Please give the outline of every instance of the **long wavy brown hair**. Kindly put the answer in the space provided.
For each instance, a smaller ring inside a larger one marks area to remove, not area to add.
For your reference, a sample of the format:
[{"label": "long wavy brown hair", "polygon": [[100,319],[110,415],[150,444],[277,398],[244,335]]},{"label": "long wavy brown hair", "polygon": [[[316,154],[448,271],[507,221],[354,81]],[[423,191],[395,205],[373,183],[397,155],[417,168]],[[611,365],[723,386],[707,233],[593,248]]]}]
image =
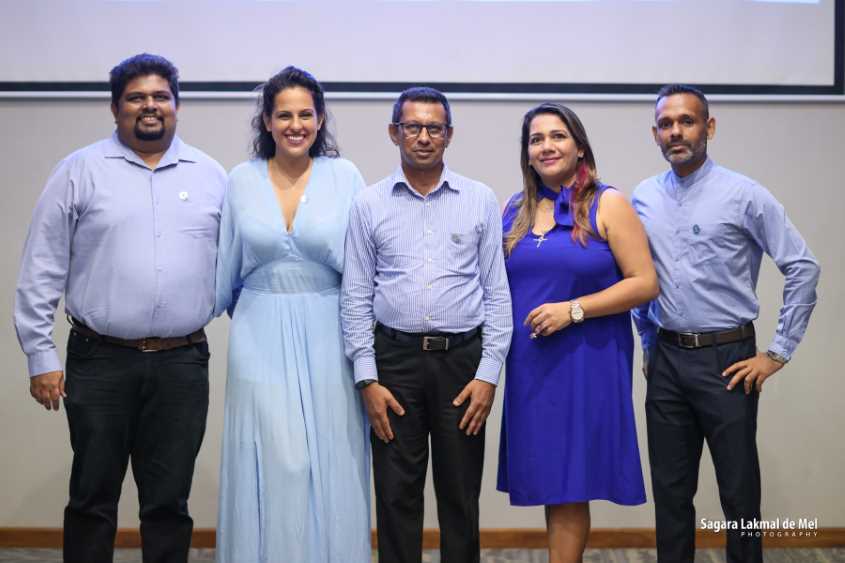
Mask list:
[{"label": "long wavy brown hair", "polygon": [[523,180],[522,196],[517,202],[509,204],[518,207],[517,215],[505,237],[504,244],[505,255],[509,256],[514,246],[532,230],[538,202],[537,197],[538,189],[542,182],[539,176],[529,163],[528,149],[531,123],[536,116],[542,114],[549,114],[558,116],[568,129],[579,151],[584,152],[577,165],[575,185],[570,198],[570,206],[574,227],[571,236],[585,246],[589,236],[596,236],[590,224],[589,211],[595,199],[597,176],[595,158],[584,127],[577,115],[569,108],[561,104],[547,102],[534,107],[525,114],[522,125],[520,158]]}]

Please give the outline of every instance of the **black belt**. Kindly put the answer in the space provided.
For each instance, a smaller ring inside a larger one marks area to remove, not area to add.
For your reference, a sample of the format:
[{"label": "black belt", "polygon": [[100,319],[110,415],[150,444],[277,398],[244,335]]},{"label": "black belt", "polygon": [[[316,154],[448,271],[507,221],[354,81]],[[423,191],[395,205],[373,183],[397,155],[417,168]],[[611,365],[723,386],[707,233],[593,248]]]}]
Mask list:
[{"label": "black belt", "polygon": [[748,339],[755,336],[754,324],[751,322],[734,329],[722,331],[701,333],[687,332],[677,332],[666,330],[661,327],[658,331],[659,337],[663,340],[679,347],[689,349],[695,349],[717,345],[732,343]]},{"label": "black belt", "polygon": [[93,338],[100,341],[119,346],[136,349],[142,352],[155,352],[169,350],[194,344],[206,341],[206,335],[202,328],[188,335],[180,337],[152,337],[137,339],[124,339],[100,334],[93,330],[74,318],[70,317],[73,330],[85,336]]},{"label": "black belt", "polygon": [[409,333],[378,324],[376,330],[388,337],[398,342],[419,346],[422,351],[447,351],[452,347],[457,346],[478,336],[481,334],[481,326],[462,333]]}]

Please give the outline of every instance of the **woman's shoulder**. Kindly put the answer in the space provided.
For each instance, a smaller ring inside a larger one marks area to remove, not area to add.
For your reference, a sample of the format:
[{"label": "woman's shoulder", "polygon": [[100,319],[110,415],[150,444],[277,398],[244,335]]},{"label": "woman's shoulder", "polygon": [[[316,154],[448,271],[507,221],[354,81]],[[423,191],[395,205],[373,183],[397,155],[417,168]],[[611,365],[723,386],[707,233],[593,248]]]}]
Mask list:
[{"label": "woman's shoulder", "polygon": [[340,157],[319,156],[314,159],[315,166],[316,165],[330,169],[337,175],[361,175],[355,164],[346,158]]},{"label": "woman's shoulder", "polygon": [[503,225],[506,231],[515,218],[521,205],[524,195],[522,191],[514,193],[510,196],[504,205],[502,215],[503,221]]},{"label": "woman's shoulder", "polygon": [[251,159],[240,163],[231,169],[229,173],[229,177],[230,185],[237,183],[251,183],[267,175],[267,161],[263,159]]}]

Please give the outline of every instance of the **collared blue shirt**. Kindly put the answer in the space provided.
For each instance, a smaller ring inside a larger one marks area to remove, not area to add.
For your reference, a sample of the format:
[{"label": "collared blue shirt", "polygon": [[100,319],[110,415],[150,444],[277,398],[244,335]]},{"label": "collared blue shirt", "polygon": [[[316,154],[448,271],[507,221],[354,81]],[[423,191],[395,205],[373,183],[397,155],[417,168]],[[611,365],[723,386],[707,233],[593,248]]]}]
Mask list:
[{"label": "collared blue shirt", "polygon": [[22,257],[15,302],[15,324],[21,347],[27,356],[30,376],[62,369],[52,338],[55,309],[64,293],[66,312],[101,334],[127,339],[182,336],[200,329],[211,319],[214,303],[214,277],[221,206],[226,187],[226,173],[216,161],[175,137],[155,169],[150,169],[138,155],[118,140],[117,134],[70,154],[56,167],[36,205]]},{"label": "collared blue shirt", "polygon": [[488,186],[453,173],[445,165],[437,187],[425,197],[411,188],[400,166],[391,176],[360,192],[353,205],[347,234],[341,310],[347,355],[354,361],[355,380],[377,379],[372,330],[375,321],[398,330],[415,333],[444,332],[459,333],[482,325],[483,353],[475,377],[496,385],[509,346],[512,330],[510,296],[504,265],[501,223],[497,198]]},{"label": "collared blue shirt", "polygon": [[789,359],[803,336],[816,301],[816,291],[820,270],[816,259],[797,230],[787,217],[784,207],[763,187],[753,180],[717,165],[709,158],[696,172],[681,178],[671,170],[642,182],[634,191],[632,203],[647,232],[661,290],[656,300],[639,308],[634,315],[645,349],[653,346],[656,327],[679,332],[706,332],[735,328],[757,318],[759,310],[756,288],[763,253],[770,255],[785,278],[783,301],[776,333],[768,349]]}]

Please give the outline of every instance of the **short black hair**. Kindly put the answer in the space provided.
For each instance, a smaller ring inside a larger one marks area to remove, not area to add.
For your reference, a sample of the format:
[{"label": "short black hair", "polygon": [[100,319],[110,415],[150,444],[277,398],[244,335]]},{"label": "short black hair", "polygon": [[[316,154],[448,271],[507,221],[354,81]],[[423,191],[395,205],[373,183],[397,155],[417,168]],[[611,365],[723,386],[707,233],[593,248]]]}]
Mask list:
[{"label": "short black hair", "polygon": [[275,156],[276,144],[271,133],[266,128],[263,117],[272,115],[275,105],[275,99],[278,93],[288,88],[301,87],[310,92],[318,118],[323,119],[323,125],[316,133],[314,142],[309,149],[309,157],[314,158],[319,156],[338,157],[339,153],[335,140],[329,130],[329,123],[323,89],[318,80],[310,73],[294,66],[287,66],[269,79],[260,88],[261,94],[258,100],[257,109],[251,123],[253,131],[253,137],[251,150],[254,157],[269,160]]},{"label": "short black hair", "polygon": [[655,106],[659,103],[662,98],[680,94],[689,94],[693,95],[699,99],[703,105],[705,120],[709,118],[709,103],[705,95],[700,89],[686,84],[675,83],[665,85],[658,90]]},{"label": "short black hair", "polygon": [[111,98],[112,104],[117,105],[128,83],[139,76],[158,75],[168,81],[175,103],[179,105],[179,87],[178,82],[179,76],[177,68],[168,60],[162,56],[146,53],[142,53],[126,59],[110,70],[110,78]]},{"label": "short black hair", "polygon": [[440,103],[444,108],[446,115],[446,123],[450,128],[452,124],[450,105],[446,97],[442,92],[430,87],[411,87],[402,92],[394,104],[392,114],[392,123],[396,124],[400,122],[402,114],[402,109],[405,102],[419,102]]}]

